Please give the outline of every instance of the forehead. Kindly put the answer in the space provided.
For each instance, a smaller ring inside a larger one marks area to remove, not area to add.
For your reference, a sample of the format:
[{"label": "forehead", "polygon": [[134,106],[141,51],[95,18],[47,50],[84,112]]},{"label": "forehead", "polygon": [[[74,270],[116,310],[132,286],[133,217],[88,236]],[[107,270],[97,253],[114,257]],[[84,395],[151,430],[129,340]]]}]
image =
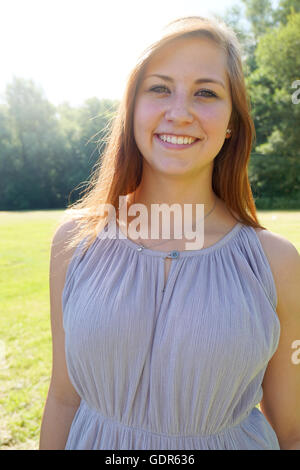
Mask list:
[{"label": "forehead", "polygon": [[171,43],[164,46],[158,51],[153,56],[148,63],[143,73],[143,77],[155,73],[172,76],[174,78],[200,78],[204,76],[210,76],[217,79],[222,79],[228,85],[226,57],[224,51],[210,39],[206,38],[192,37],[194,38],[183,38],[176,40]]}]

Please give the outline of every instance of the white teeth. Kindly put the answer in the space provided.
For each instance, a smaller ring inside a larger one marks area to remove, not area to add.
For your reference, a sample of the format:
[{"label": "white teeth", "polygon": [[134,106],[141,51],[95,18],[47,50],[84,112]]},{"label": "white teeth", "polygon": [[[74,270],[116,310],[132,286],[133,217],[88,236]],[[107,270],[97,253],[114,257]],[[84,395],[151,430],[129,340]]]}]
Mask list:
[{"label": "white teeth", "polygon": [[166,142],[166,141],[174,144],[182,144],[182,145],[186,144],[190,144],[197,140],[196,139],[196,138],[184,136],[177,136],[161,134],[159,137],[162,140]]}]

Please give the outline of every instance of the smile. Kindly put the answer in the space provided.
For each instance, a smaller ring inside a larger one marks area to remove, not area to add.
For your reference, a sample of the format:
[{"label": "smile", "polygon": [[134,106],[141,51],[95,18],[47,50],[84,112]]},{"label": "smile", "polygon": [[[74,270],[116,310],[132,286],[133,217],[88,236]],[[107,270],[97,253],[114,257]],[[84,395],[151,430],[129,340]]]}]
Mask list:
[{"label": "smile", "polygon": [[166,148],[179,149],[187,148],[192,146],[196,144],[200,139],[184,136],[177,136],[165,134],[155,134],[154,136],[157,141]]}]

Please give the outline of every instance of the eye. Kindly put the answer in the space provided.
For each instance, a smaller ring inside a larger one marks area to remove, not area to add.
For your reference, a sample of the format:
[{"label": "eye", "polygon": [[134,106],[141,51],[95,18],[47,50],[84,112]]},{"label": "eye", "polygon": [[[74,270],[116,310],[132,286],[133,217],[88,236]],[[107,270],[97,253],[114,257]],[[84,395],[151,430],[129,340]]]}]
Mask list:
[{"label": "eye", "polygon": [[210,98],[213,97],[217,98],[217,95],[213,92],[211,90],[203,89],[201,91],[200,89],[197,93],[201,92],[206,93],[208,93],[203,96]]},{"label": "eye", "polygon": [[[161,93],[169,92],[169,89],[165,86],[161,85],[157,85],[152,87],[149,89],[150,92]],[[203,96],[209,98],[217,98],[217,95],[213,92],[210,90],[206,89],[202,89],[198,91],[197,94],[201,92],[205,94],[201,96]]]},{"label": "eye", "polygon": [[168,88],[164,86],[160,86],[162,85],[159,86],[155,86],[151,87],[149,91],[153,91],[157,93],[160,93],[162,89],[163,91],[161,92],[169,91],[168,90]]}]

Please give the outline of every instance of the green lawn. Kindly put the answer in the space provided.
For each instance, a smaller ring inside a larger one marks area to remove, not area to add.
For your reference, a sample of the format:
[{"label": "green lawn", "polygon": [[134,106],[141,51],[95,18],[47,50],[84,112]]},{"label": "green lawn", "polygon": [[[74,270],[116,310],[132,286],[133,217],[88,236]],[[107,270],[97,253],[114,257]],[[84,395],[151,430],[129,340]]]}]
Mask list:
[{"label": "green lawn", "polygon": [[277,233],[283,236],[293,243],[300,253],[300,211],[277,211],[258,211],[259,222],[269,230],[275,233]]},{"label": "green lawn", "polygon": [[[0,378],[0,449],[38,449],[40,425],[50,379],[52,358],[49,301],[49,272],[50,244],[54,231],[64,211],[47,211],[0,212]],[[263,211],[258,213],[260,222],[270,230],[286,237],[300,250],[300,211]]]},{"label": "green lawn", "polygon": [[49,313],[49,272],[50,244],[56,225],[63,211],[28,211],[23,212],[0,212],[0,360],[0,449],[38,449],[39,430],[42,410],[48,389],[52,358]]}]

